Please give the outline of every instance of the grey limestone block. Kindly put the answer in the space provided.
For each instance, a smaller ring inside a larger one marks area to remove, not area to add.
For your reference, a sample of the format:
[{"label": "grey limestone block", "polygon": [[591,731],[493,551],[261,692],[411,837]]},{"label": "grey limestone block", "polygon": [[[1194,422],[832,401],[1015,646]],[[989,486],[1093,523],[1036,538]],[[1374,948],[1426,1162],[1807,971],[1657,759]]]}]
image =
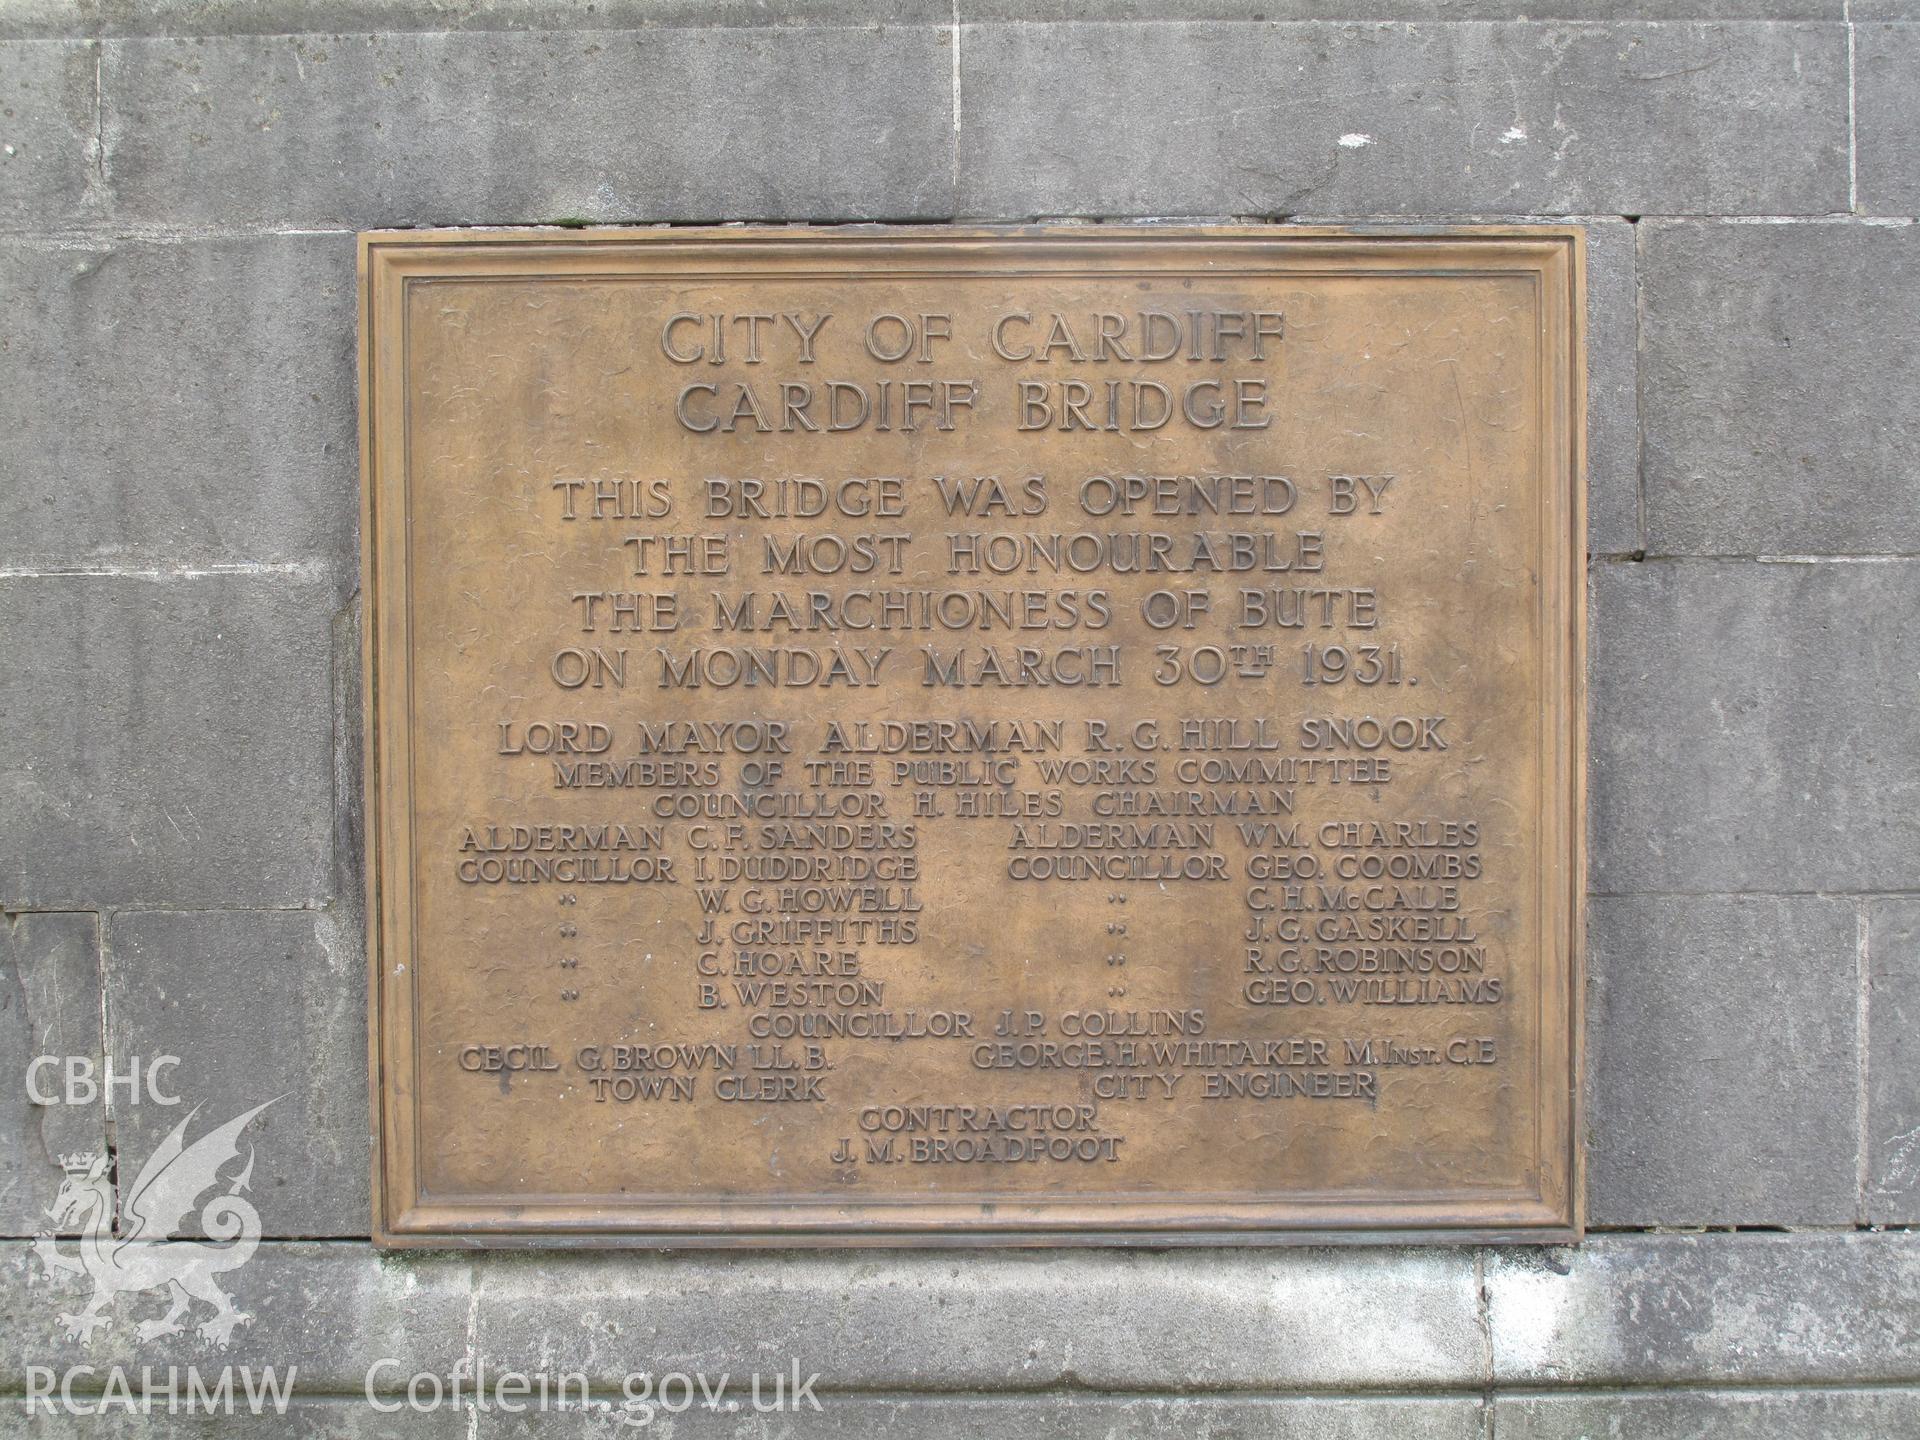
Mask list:
[{"label": "grey limestone block", "polygon": [[1866,1170],[1861,1219],[1874,1224],[1920,1225],[1920,899],[1905,897],[1866,902],[1867,1038],[1867,1133],[1864,1138]]},{"label": "grey limestone block", "polygon": [[[1862,24],[1855,27],[1855,93],[1857,136],[1857,173],[1859,209],[1868,214],[1913,217],[1920,214],[1920,109],[1913,101],[1920,84],[1920,27],[1911,23]],[[1904,11],[1884,17],[1920,21],[1920,5],[1911,0],[1860,0],[1855,6],[1856,18],[1870,18],[1869,6],[1882,11]]]},{"label": "grey limestone block", "polygon": [[1655,1385],[1911,1383],[1920,1376],[1920,1234],[1824,1231],[1795,1233],[1590,1235],[1581,1246],[1552,1250],[1514,1249],[1487,1252],[1485,1273],[1495,1386]]},{"label": "grey limestone block", "polygon": [[92,1291],[87,1277],[50,1272],[28,1241],[0,1243],[0,1308],[7,1344],[0,1348],[0,1370],[8,1395],[19,1395],[28,1363],[61,1371],[75,1365],[93,1366],[96,1378],[113,1365],[156,1368],[197,1366],[213,1373],[224,1367],[298,1367],[297,1390],[303,1396],[365,1397],[370,1381],[376,1393],[391,1395],[416,1373],[448,1376],[467,1353],[470,1278],[467,1258],[440,1254],[382,1255],[361,1244],[265,1242],[245,1263],[218,1274],[219,1283],[248,1319],[235,1327],[225,1348],[197,1334],[195,1327],[213,1313],[204,1302],[195,1301],[179,1334],[140,1340],[137,1325],[166,1313],[166,1292],[120,1292],[104,1310],[108,1323],[86,1344],[70,1337],[60,1317],[85,1305]]},{"label": "grey limestone block", "polygon": [[0,563],[17,568],[90,568],[317,563],[343,578],[357,573],[356,285],[354,237],[342,234],[149,242],[102,238],[77,247],[18,242],[0,247],[0,286],[13,298],[0,312],[0,353],[9,357],[9,383],[0,389],[0,466],[12,479],[12,521],[0,536]]},{"label": "grey limestone block", "polygon": [[[170,1414],[162,1392],[144,1413],[105,1403],[99,1390],[73,1386],[71,1406],[58,1395],[59,1375],[53,1377],[54,1394],[48,1399],[35,1399],[30,1412],[24,1399],[0,1401],[0,1437],[74,1437],[78,1440],[214,1440],[243,1435],[252,1440],[430,1440],[472,1440],[469,1411],[449,1405],[415,1411],[399,1401],[399,1413],[384,1412],[363,1399],[304,1397],[296,1375],[292,1397],[281,1407],[270,1396],[267,1376],[258,1370],[251,1375],[260,1399],[257,1410],[245,1400],[247,1375],[237,1367],[232,1376],[233,1393],[242,1397],[230,1410],[188,1411],[182,1401]],[[223,1364],[217,1357],[198,1365],[204,1385],[217,1385]],[[129,1381],[131,1393],[138,1395],[141,1380],[137,1370]],[[157,1391],[166,1384],[164,1374],[153,1379]],[[285,1366],[274,1377],[284,1383]]]},{"label": "grey limestone block", "polygon": [[370,1227],[370,1171],[365,962],[361,936],[335,913],[317,910],[122,912],[111,917],[104,948],[109,1052],[123,1056],[177,1056],[167,1083],[181,1104],[114,1107],[122,1180],[129,1178],[196,1106],[185,1137],[189,1140],[264,1103],[267,1107],[240,1137],[254,1155],[250,1192],[267,1237],[365,1237]]},{"label": "grey limestone block", "polygon": [[1554,24],[1165,23],[969,26],[962,29],[958,208],[962,215],[996,220],[1048,215],[1530,214],[1820,214],[1847,206],[1847,46],[1842,26],[1795,24],[1597,25]]},{"label": "grey limestone block", "polygon": [[[955,15],[954,0],[597,0],[590,8],[565,0],[12,0],[0,16],[0,36],[66,37],[507,30],[604,30],[634,28],[733,28],[754,26],[941,24]],[[958,0],[962,22],[1393,20],[1501,21],[1523,19],[1595,22],[1649,20],[1843,20],[1848,0]],[[1912,0],[1852,0],[1852,18],[1912,18]]]},{"label": "grey limestone block", "polygon": [[305,905],[329,896],[333,873],[332,618],[340,603],[334,583],[305,574],[158,571],[145,574],[49,574],[0,577],[0,651],[10,681],[0,688],[0,903],[27,908]]},{"label": "grey limestone block", "polygon": [[790,27],[621,31],[225,36],[104,41],[104,132],[117,215],[131,221],[190,226],[350,227],[557,221],[923,219],[951,214],[950,34],[938,27]]},{"label": "grey limestone block", "polygon": [[1587,1117],[1589,1222],[1599,1226],[1851,1224],[1856,1208],[1858,991],[1855,905],[1847,900],[1760,896],[1633,896],[1594,899],[1589,907]]},{"label": "grey limestone block", "polygon": [[968,1253],[892,1252],[859,1258],[823,1254],[691,1256],[560,1254],[492,1257],[478,1275],[476,1345],[491,1366],[578,1370],[595,1377],[627,1374],[670,1352],[676,1369],[747,1372],[770,1356],[829,1376],[833,1387],[877,1390],[1029,1390],[1066,1386],[1092,1390],[1413,1389],[1476,1384],[1485,1371],[1472,1255],[1451,1249],[1378,1249],[1365,1251]]},{"label": "grey limestone block", "polygon": [[1920,561],[1761,563],[1742,559],[1596,564],[1590,582],[1590,779],[1591,883],[1596,892],[1885,892],[1920,888],[1920,730],[1910,722],[1920,690]]},{"label": "grey limestone block", "polygon": [[96,73],[99,47],[92,43],[60,39],[0,41],[0,231],[59,230],[96,216],[101,202],[96,164]]},{"label": "grey limestone block", "polygon": [[[959,0],[963,21],[1048,21],[1061,22],[1170,20],[1199,21],[1464,21],[1563,20],[1589,23],[1718,19],[1755,20],[1842,20],[1846,0]],[[47,10],[75,0],[39,0]],[[1856,0],[1860,3],[1905,3],[1901,0]]]},{"label": "grey limestone block", "polygon": [[[1243,1397],[1224,1396],[932,1395],[881,1397],[817,1393],[818,1409],[806,1402],[786,1411],[754,1412],[749,1380],[735,1375],[725,1395],[716,1393],[711,1404],[696,1385],[693,1404],[672,1414],[658,1410],[647,1424],[657,1430],[670,1421],[675,1440],[764,1440],[770,1436],[791,1436],[795,1440],[1082,1440],[1191,1440],[1195,1437],[1258,1437],[1262,1440],[1483,1440],[1481,1400],[1467,1397],[1421,1398],[1333,1396]],[[496,1412],[479,1415],[475,1434],[485,1440],[543,1440],[550,1436],[606,1437],[649,1433],[637,1401],[623,1430],[618,1414],[568,1417],[553,1411],[514,1416]],[[761,1404],[772,1407],[772,1393],[763,1386]]]},{"label": "grey limestone block", "polygon": [[1711,1440],[1839,1440],[1843,1437],[1894,1437],[1920,1433],[1920,1390],[1904,1387],[1872,1390],[1822,1389],[1747,1392],[1735,1389],[1696,1389],[1665,1392],[1500,1396],[1494,1401],[1495,1431],[1503,1440]]},{"label": "grey limestone block", "polygon": [[1876,554],[1920,552],[1920,476],[1911,460],[1920,436],[1920,396],[1910,378],[1920,363],[1920,230],[1850,222],[1794,224],[1648,223],[1642,223],[1643,369],[1648,550],[1655,554]]},{"label": "grey limestone block", "polygon": [[101,1020],[98,919],[87,913],[0,914],[0,1233],[10,1236],[34,1235],[55,1228],[49,1211],[64,1177],[62,1157],[107,1153]]}]

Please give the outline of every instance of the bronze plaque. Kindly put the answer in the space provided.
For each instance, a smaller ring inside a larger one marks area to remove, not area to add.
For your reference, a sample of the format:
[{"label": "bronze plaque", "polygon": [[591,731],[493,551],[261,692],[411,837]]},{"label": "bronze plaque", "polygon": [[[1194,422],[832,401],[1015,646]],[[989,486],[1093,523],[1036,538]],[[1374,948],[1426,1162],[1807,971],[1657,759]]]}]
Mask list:
[{"label": "bronze plaque", "polygon": [[1583,243],[1571,228],[1379,234],[1319,230],[1068,228],[376,233],[362,241],[364,514],[376,1231],[383,1244],[1082,1244],[1453,1238],[1565,1241],[1580,1234],[1578,982],[1583,890]]}]

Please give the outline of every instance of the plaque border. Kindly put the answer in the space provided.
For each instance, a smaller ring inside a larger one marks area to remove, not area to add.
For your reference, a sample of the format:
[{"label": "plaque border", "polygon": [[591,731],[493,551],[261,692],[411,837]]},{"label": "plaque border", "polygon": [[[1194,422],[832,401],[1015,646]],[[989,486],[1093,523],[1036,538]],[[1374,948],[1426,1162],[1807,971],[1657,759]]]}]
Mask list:
[{"label": "plaque border", "polygon": [[[370,231],[358,235],[364,837],[367,925],[373,1241],[380,1247],[616,1248],[1115,1246],[1578,1242],[1584,1232],[1583,1015],[1586,879],[1586,237],[1580,225],[1410,227],[1382,226],[930,226],[543,228]],[[1170,272],[1165,252],[1188,251],[1194,266],[1223,273],[1284,262],[1290,274],[1321,264],[1429,275],[1530,274],[1539,288],[1542,464],[1541,697],[1544,727],[1539,895],[1544,953],[1537,972],[1540,1019],[1536,1075],[1538,1190],[1361,1200],[1344,1194],[1313,1201],[1036,1197],[1000,1201],[761,1199],[732,1205],[697,1196],[669,1204],[617,1205],[600,1196],[504,1196],[456,1204],[435,1201],[419,1188],[411,1077],[414,1073],[410,685],[405,420],[405,294],[409,279],[511,276],[513,264],[569,258],[586,273],[620,274],[622,257],[716,263],[723,279],[750,262],[759,274],[836,276],[881,264],[901,276],[909,259],[945,266],[927,273],[1050,273],[1119,268],[1148,250],[1153,274]]]}]

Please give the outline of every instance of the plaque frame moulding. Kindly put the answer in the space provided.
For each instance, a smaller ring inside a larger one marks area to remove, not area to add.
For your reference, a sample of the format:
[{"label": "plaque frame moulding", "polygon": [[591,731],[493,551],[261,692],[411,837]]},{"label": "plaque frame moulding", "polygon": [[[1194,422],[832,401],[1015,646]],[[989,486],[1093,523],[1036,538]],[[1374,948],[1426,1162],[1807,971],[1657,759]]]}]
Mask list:
[{"label": "plaque frame moulding", "polygon": [[[706,1247],[1175,1245],[1577,1241],[1583,1233],[1582,1012],[1585,899],[1585,236],[1578,226],[1465,227],[1445,229],[1104,226],[986,228],[903,227],[393,231],[363,233],[359,245],[365,847],[368,925],[374,1239],[382,1246]],[[1351,1197],[1327,1204],[1275,1196],[1220,1202],[1061,1194],[1033,1204],[926,1201],[880,1205],[826,1192],[768,1201],[691,1193],[676,1204],[628,1204],[613,1196],[436,1195],[422,1185],[422,1151],[439,1141],[416,1123],[419,1054],[412,871],[421,851],[410,794],[417,740],[409,707],[412,589],[405,445],[407,286],[416,279],[652,274],[683,267],[749,281],[770,274],[831,274],[905,265],[917,272],[971,274],[1012,268],[1042,280],[1050,267],[1132,266],[1211,275],[1245,267],[1380,270],[1436,278],[1493,273],[1531,277],[1538,290],[1540,732],[1544,749],[1535,882],[1542,947],[1535,958],[1540,1025],[1534,1074],[1538,1167],[1531,1193],[1489,1198]]]}]

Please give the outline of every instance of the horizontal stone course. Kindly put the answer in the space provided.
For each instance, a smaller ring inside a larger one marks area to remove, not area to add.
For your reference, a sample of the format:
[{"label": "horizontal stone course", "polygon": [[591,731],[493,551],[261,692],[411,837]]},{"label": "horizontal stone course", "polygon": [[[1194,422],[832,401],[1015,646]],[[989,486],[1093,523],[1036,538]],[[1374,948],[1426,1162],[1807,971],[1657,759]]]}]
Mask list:
[{"label": "horizontal stone course", "polygon": [[[0,35],[79,36],[194,35],[558,29],[586,31],[629,28],[730,28],[763,26],[940,24],[954,16],[954,0],[597,0],[591,9],[561,0],[224,0],[12,0],[0,22]],[[1848,13],[1846,0],[958,0],[962,22],[1421,20],[1494,21],[1842,20]],[[1853,19],[1912,18],[1912,0],[1852,0]]]},{"label": "horizontal stone course", "polygon": [[1597,892],[1895,892],[1920,889],[1920,731],[1909,721],[1920,691],[1920,561],[1792,563],[1684,559],[1596,565],[1590,581],[1590,883]]},{"label": "horizontal stone course", "polygon": [[21,242],[0,246],[0,288],[16,298],[0,312],[0,345],[14,368],[0,395],[0,463],[16,487],[13,520],[0,534],[0,566],[45,569],[316,562],[343,579],[357,574],[358,455],[355,410],[356,242],[344,234],[151,242],[101,239],[76,248]]},{"label": "horizontal stone course", "polygon": [[[223,1364],[299,1360],[309,1393],[360,1394],[373,1361],[388,1358],[402,1375],[446,1368],[471,1350],[491,1370],[585,1372],[596,1384],[644,1371],[770,1372],[796,1361],[832,1390],[1038,1392],[1056,1388],[1189,1391],[1470,1390],[1484,1382],[1484,1346],[1472,1253],[1458,1250],[1123,1253],[891,1252],[855,1256],[805,1253],[654,1255],[620,1252],[377,1255],[361,1244],[269,1242],[231,1281],[236,1304],[257,1318],[237,1331]],[[0,1306],[16,1339],[0,1369],[1,1388],[21,1363],[185,1362],[198,1343],[190,1336],[137,1346],[132,1324],[163,1307],[159,1297],[125,1297],[90,1351],[64,1338],[56,1317],[77,1295],[45,1279],[29,1245],[0,1246]]]},{"label": "horizontal stone course", "polygon": [[[1483,1440],[1482,1403],[1477,1398],[1237,1397],[1139,1395],[927,1396],[884,1397],[825,1394],[816,1411],[809,1403],[783,1413],[755,1414],[746,1377],[734,1377],[739,1391],[708,1409],[697,1386],[693,1406],[671,1416],[656,1410],[652,1426],[671,1422],[675,1440],[753,1440],[773,1435],[799,1440],[1078,1440],[1086,1436],[1113,1440],[1191,1440],[1195,1437],[1258,1437],[1262,1440]],[[568,1422],[558,1415],[480,1415],[475,1433],[484,1440],[596,1433],[596,1420]],[[765,1389],[760,1401],[771,1407],[773,1391]],[[636,1406],[631,1415],[638,1420],[646,1413]],[[648,1433],[636,1425],[628,1433]]]},{"label": "horizontal stone course", "polygon": [[749,1370],[756,1355],[790,1356],[860,1388],[1030,1390],[1065,1384],[1094,1389],[1411,1389],[1468,1383],[1481,1374],[1482,1341],[1471,1256],[1455,1249],[1353,1251],[1114,1253],[1100,1255],[932,1252],[871,1257],[850,1266],[845,1257],[814,1255],[609,1262],[602,1255],[496,1258],[477,1270],[479,1349],[519,1369],[542,1363],[599,1374],[629,1370],[636,1355],[672,1353],[678,1366]]},{"label": "horizontal stone course", "polygon": [[1485,1274],[1495,1384],[1500,1386],[1788,1384],[1912,1382],[1920,1378],[1920,1237],[1910,1233],[1807,1232],[1803,1233],[1591,1236],[1582,1246],[1543,1251],[1520,1249],[1487,1252]]},{"label": "horizontal stone course", "polygon": [[1493,1405],[1494,1431],[1502,1440],[1596,1440],[1600,1437],[1629,1436],[1639,1440],[1835,1440],[1839,1437],[1892,1437],[1920,1433],[1920,1390],[1905,1387],[1873,1390],[1820,1389],[1792,1392],[1745,1392],[1737,1390],[1684,1390],[1660,1393],[1499,1396]]},{"label": "horizontal stone course", "polygon": [[[1014,1254],[930,1252],[841,1255],[451,1254],[377,1255],[356,1244],[270,1242],[230,1281],[236,1303],[256,1316],[218,1358],[233,1365],[299,1361],[306,1395],[360,1395],[377,1360],[376,1388],[422,1370],[446,1376],[459,1359],[481,1360],[489,1371],[584,1372],[596,1386],[632,1373],[820,1371],[822,1393],[1031,1395],[1043,1411],[1065,1391],[1267,1395],[1368,1391],[1477,1397],[1487,1390],[1489,1344],[1495,1387],[1913,1384],[1920,1374],[1920,1236],[1886,1233],[1600,1235],[1563,1249]],[[76,1299],[72,1287],[49,1281],[26,1241],[0,1244],[0,1306],[15,1336],[0,1381],[16,1391],[23,1364],[185,1363],[205,1350],[195,1337],[136,1343],[132,1323],[163,1308],[159,1297],[121,1297],[90,1351],[64,1338],[56,1315]],[[1483,1328],[1475,1264],[1483,1269],[1489,1329]]]},{"label": "horizontal stone course", "polygon": [[958,208],[963,216],[1247,213],[1819,214],[1847,205],[1846,39],[1842,27],[1825,25],[1280,25],[1257,27],[1167,23],[967,27],[962,34]]},{"label": "horizontal stone course", "polygon": [[[296,1375],[293,1399],[281,1410],[267,1396],[266,1376],[255,1371],[253,1379],[261,1400],[257,1412],[245,1402],[245,1378],[237,1368],[232,1377],[233,1391],[241,1397],[232,1411],[211,1415],[186,1411],[184,1400],[170,1414],[164,1397],[165,1375],[154,1376],[155,1400],[148,1413],[130,1413],[117,1402],[103,1407],[99,1391],[74,1388],[71,1406],[59,1398],[57,1376],[52,1400],[37,1400],[30,1416],[19,1399],[0,1401],[0,1437],[70,1437],[82,1440],[196,1440],[243,1434],[251,1440],[370,1440],[473,1440],[470,1412],[450,1405],[419,1411],[384,1412],[362,1399],[301,1398]],[[555,1414],[544,1434],[592,1436],[581,1417]],[[217,1386],[222,1364],[217,1360],[199,1366],[205,1386]],[[130,1393],[137,1394],[142,1379],[137,1371],[129,1377]],[[284,1365],[275,1370],[276,1379],[284,1380]],[[179,1381],[183,1390],[188,1382],[183,1373]]]},{"label": "horizontal stone course", "polygon": [[165,225],[313,228],[588,220],[913,219],[951,214],[951,107],[927,102],[950,88],[948,34],[936,28],[793,28],[738,30],[216,37],[107,40],[103,50],[104,135],[117,220]]},{"label": "horizontal stone course", "polygon": [[1607,1226],[1846,1225],[1855,1217],[1858,1144],[1857,913],[1852,901],[1809,897],[1635,896],[1594,899],[1589,906],[1587,1109],[1589,1224]]},{"label": "horizontal stone course", "polygon": [[149,1366],[253,1367],[298,1365],[301,1394],[362,1396],[368,1372],[381,1362],[402,1377],[425,1372],[446,1376],[465,1355],[470,1288],[467,1261],[457,1256],[379,1256],[364,1244],[265,1242],[244,1266],[221,1275],[221,1285],[250,1320],[236,1327],[223,1350],[202,1339],[193,1329],[213,1312],[195,1301],[182,1334],[141,1342],[135,1333],[138,1323],[166,1313],[165,1294],[120,1294],[105,1311],[110,1322],[87,1345],[69,1336],[59,1317],[83,1307],[92,1292],[86,1276],[50,1275],[27,1241],[0,1245],[0,1314],[8,1317],[0,1391],[19,1394],[25,1365],[43,1365],[58,1372],[77,1365],[94,1365],[96,1376],[110,1366]]},{"label": "horizontal stone course", "polygon": [[1872,554],[1920,552],[1920,479],[1910,459],[1920,439],[1920,396],[1907,379],[1920,364],[1920,228],[1840,223],[1761,225],[1646,221],[1640,226],[1646,491],[1649,552],[1656,554]]},{"label": "horizontal stone course", "polygon": [[155,573],[146,575],[43,575],[0,579],[0,662],[9,678],[0,688],[0,904],[38,909],[137,906],[301,906],[327,897],[332,883],[333,791],[331,621],[341,599],[335,583],[299,573]]}]

